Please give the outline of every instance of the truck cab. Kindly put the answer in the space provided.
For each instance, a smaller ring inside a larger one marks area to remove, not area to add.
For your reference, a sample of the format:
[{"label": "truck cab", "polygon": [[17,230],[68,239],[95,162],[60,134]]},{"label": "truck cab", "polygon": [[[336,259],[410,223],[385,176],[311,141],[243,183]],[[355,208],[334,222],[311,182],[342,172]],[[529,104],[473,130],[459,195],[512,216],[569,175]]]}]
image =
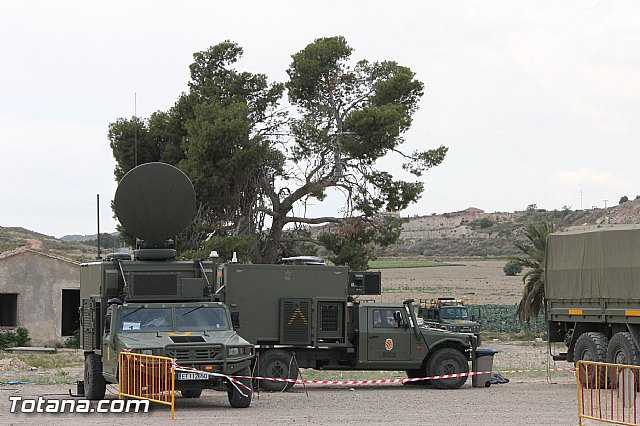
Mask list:
[{"label": "truck cab", "polygon": [[[202,371],[231,374],[249,367],[254,348],[233,330],[228,310],[224,304],[217,302],[205,302],[203,303],[130,303],[126,305],[114,303],[108,308],[105,320],[105,337],[103,341],[103,352],[108,354],[112,351],[118,353],[126,351],[174,358],[179,366],[192,368]],[[114,382],[117,381],[117,360],[107,355],[103,360],[105,377]],[[208,380],[198,383],[181,380],[181,375],[177,374],[177,389],[201,388],[208,387]]]},{"label": "truck cab", "polygon": [[[416,308],[413,304],[414,300],[410,299],[401,304],[387,303],[363,303],[358,306],[359,316],[359,324],[358,355],[354,369],[405,370],[410,378],[468,372],[468,361],[472,359],[473,351],[478,345],[477,340],[472,333],[462,333],[428,327],[420,324],[415,314]],[[437,387],[450,389],[459,387],[466,382],[466,376],[435,381],[432,383]]]},{"label": "truck cab", "polygon": [[480,324],[472,319],[468,312],[463,300],[450,297],[441,297],[436,299],[420,299],[418,316],[424,320],[424,325],[431,328],[442,329],[457,332],[474,333],[480,345],[481,338],[480,333]]}]

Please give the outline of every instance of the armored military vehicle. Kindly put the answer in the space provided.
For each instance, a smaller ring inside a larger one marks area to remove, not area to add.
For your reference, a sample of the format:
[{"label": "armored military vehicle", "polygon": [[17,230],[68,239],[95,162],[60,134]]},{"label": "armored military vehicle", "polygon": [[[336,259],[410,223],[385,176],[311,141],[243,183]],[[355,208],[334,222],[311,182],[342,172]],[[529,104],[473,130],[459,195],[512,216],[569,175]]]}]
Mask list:
[{"label": "armored military vehicle", "polygon": [[[233,263],[222,265],[220,271],[219,292],[230,309],[235,328],[242,336],[255,345],[258,356],[255,362],[255,368],[261,377],[297,379],[299,368],[308,368],[328,370],[405,370],[410,378],[457,373],[469,372],[468,361],[472,359],[477,343],[473,333],[461,333],[419,326],[416,317],[417,307],[410,298],[403,303],[371,303],[357,300],[359,296],[377,295],[381,293],[380,272],[350,272],[347,267],[326,266],[321,261],[301,262],[286,265],[250,265]],[[467,376],[432,381],[434,386],[440,388],[458,388],[466,382]],[[264,389],[277,391],[291,387],[292,383],[264,380],[260,384]]]},{"label": "armored military vehicle", "polygon": [[478,345],[481,345],[480,328],[480,324],[472,319],[463,300],[450,297],[442,297],[435,299],[420,299],[419,311],[418,316],[422,318],[427,327],[444,329],[456,332],[467,332],[474,333],[478,340]]},{"label": "armored military vehicle", "polygon": [[[199,397],[204,388],[225,389],[232,407],[249,407],[252,394],[209,372],[227,375],[250,375],[249,367],[254,354],[254,347],[236,333],[231,325],[230,312],[214,293],[216,266],[215,258],[202,261],[175,261],[176,252],[171,238],[183,230],[191,221],[195,208],[195,194],[190,180],[176,167],[160,163],[147,163],[130,170],[119,183],[114,200],[115,211],[120,222],[129,233],[138,239],[133,255],[117,254],[81,265],[81,343],[85,356],[84,391],[89,400],[104,398],[106,383],[118,383],[118,353],[125,351],[174,358],[180,366],[194,368],[204,373],[176,373],[176,386],[184,397]],[[251,380],[241,379],[249,387]]]},{"label": "armored military vehicle", "polygon": [[565,359],[571,362],[581,360],[640,365],[640,225],[618,225],[591,230],[552,233],[548,236],[545,265],[545,296],[549,341],[554,342],[566,342],[567,352],[554,355],[555,360]]}]

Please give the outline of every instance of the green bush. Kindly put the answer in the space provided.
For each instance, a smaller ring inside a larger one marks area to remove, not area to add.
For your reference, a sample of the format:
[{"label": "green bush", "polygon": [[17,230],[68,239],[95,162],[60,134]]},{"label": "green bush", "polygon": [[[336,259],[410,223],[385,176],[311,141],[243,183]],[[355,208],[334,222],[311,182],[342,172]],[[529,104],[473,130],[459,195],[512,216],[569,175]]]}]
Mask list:
[{"label": "green bush", "polygon": [[488,217],[482,217],[484,218],[477,219],[473,221],[469,224],[472,229],[478,229],[476,228],[484,229],[489,228],[494,225],[494,222]]},{"label": "green bush", "polygon": [[521,264],[517,260],[513,259],[507,262],[504,267],[503,270],[507,276],[514,276],[522,272],[523,268]]},{"label": "green bush", "polygon": [[30,344],[30,339],[28,335],[28,330],[24,328],[18,328],[15,333],[12,331],[0,332],[0,349],[5,349],[10,347],[21,346],[26,346]]},{"label": "green bush", "polygon": [[79,329],[74,332],[72,336],[67,339],[64,343],[64,347],[67,348],[79,349],[80,347],[80,331]]},{"label": "green bush", "polygon": [[27,329],[21,327],[16,330],[16,337],[15,342],[16,346],[29,346],[30,344],[30,339],[29,334]]},{"label": "green bush", "polygon": [[15,346],[15,341],[16,335],[14,332],[8,331],[6,332],[0,332],[0,349],[4,349]]}]

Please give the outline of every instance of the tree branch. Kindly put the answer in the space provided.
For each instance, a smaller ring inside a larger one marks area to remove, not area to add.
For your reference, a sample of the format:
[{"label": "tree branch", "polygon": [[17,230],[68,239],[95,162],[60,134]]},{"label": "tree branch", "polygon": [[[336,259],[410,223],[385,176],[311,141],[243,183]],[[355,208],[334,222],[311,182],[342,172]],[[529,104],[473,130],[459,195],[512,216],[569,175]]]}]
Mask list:
[{"label": "tree branch", "polygon": [[340,223],[344,222],[345,218],[327,217],[312,218],[296,217],[291,217],[289,216],[285,218],[285,223],[291,223],[295,222],[296,223],[314,224],[331,223]]}]

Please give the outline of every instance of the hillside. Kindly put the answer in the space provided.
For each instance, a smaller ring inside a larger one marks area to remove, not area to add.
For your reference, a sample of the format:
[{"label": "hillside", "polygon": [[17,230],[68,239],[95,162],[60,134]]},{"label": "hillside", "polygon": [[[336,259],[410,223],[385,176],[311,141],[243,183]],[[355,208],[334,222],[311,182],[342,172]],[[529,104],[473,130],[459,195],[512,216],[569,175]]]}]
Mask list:
[{"label": "hillside", "polygon": [[23,247],[32,249],[77,261],[89,260],[95,258],[96,252],[95,246],[78,242],[69,242],[60,240],[56,238],[18,227],[0,227],[0,253],[11,251]]},{"label": "hillside", "polygon": [[[433,258],[446,257],[490,257],[509,256],[517,253],[513,243],[524,239],[524,229],[530,224],[546,220],[554,222],[557,230],[596,227],[611,224],[640,224],[640,199],[605,209],[573,210],[555,210],[551,211],[539,210],[488,213],[480,209],[471,207],[459,212],[407,218],[402,230],[400,243],[379,250],[378,256],[425,256]],[[66,241],[21,228],[0,227],[0,253],[22,247],[29,247],[75,260],[92,260],[96,254],[95,243],[85,243],[78,241]],[[104,245],[119,246],[116,234],[112,234],[113,242],[103,241]],[[67,236],[66,239],[88,238],[96,236]]]},{"label": "hillside", "polygon": [[381,255],[423,256],[436,257],[478,256],[486,257],[515,255],[517,251],[513,243],[524,239],[524,230],[529,224],[547,220],[553,222],[557,230],[596,227],[608,224],[633,224],[640,223],[640,200],[633,200],[607,209],[573,210],[538,210],[488,213],[480,209],[471,207],[462,211],[437,215],[411,217],[403,227],[400,243],[379,251]]}]

